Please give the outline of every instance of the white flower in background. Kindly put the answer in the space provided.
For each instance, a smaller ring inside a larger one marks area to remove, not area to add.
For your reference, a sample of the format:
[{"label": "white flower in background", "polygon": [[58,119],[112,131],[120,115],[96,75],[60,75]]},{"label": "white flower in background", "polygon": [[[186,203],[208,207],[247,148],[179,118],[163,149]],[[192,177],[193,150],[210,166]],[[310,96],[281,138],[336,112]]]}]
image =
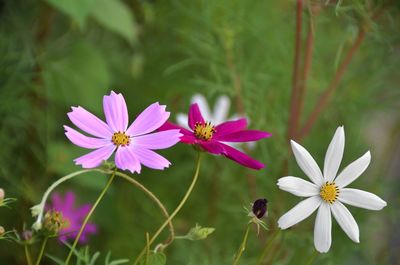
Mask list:
[{"label": "white flower in background", "polygon": [[[249,123],[248,117],[242,116],[235,114],[229,117],[228,118],[231,102],[230,97],[223,95],[219,96],[216,101],[214,107],[213,111],[211,110],[209,105],[206,99],[203,95],[199,94],[195,94],[191,99],[191,103],[197,103],[203,116],[205,120],[214,124],[220,124],[226,121],[231,120],[236,120],[242,118],[246,118],[248,123]],[[188,125],[188,114],[178,113],[176,117],[176,120],[179,125],[185,128],[189,128]],[[255,147],[255,142],[247,142],[244,143],[247,147],[251,149]],[[241,144],[231,143],[232,142],[226,143],[224,143],[233,146],[237,146]]]},{"label": "white flower in background", "polygon": [[305,219],[318,209],[314,229],[314,244],[317,251],[324,253],[330,249],[331,243],[331,229],[332,225],[331,212],[338,223],[345,233],[355,242],[359,243],[359,229],[357,224],[352,215],[343,203],[362,208],[373,210],[380,210],[388,204],[377,196],[371,193],[357,189],[345,188],[360,176],[367,168],[371,160],[371,156],[369,151],[346,167],[338,176],[336,176],[343,156],[345,141],[344,128],[339,126],[327,150],[325,157],[323,174],[314,159],[305,148],[291,140],[292,149],[296,160],[299,166],[312,182],[307,181],[297,177],[289,176],[278,179],[279,188],[300,197],[309,197],[302,201],[285,214],[278,220],[278,224],[281,229],[285,229],[290,227]]}]

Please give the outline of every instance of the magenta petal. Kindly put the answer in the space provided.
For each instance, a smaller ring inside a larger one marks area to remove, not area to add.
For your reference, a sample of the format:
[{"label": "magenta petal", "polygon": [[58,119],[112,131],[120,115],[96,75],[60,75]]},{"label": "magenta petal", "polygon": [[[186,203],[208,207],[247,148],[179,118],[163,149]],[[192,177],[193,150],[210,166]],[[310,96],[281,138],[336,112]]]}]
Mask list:
[{"label": "magenta petal", "polygon": [[145,109],[135,120],[130,126],[127,130],[126,133],[131,136],[136,136],[146,134],[155,130],[162,126],[166,122],[170,115],[170,112],[165,112],[166,106],[161,104],[160,106],[158,102],[154,103]]},{"label": "magenta petal", "polygon": [[90,137],[86,136],[71,128],[67,126],[64,126],[65,132],[65,134],[70,141],[74,144],[81,147],[91,149],[96,149],[104,146],[110,144],[111,140],[109,139],[103,139]]},{"label": "magenta petal", "polygon": [[225,144],[221,144],[225,151],[225,156],[230,159],[246,167],[258,170],[264,168],[265,166],[264,164],[252,158],[246,154],[237,150],[237,149],[231,147]]},{"label": "magenta petal", "polygon": [[188,120],[188,124],[191,129],[194,130],[194,127],[196,122],[203,123],[205,122],[203,117],[200,111],[199,107],[197,103],[193,103],[195,104],[191,104],[189,111]]},{"label": "magenta petal", "polygon": [[176,130],[168,130],[154,133],[135,137],[132,139],[132,143],[135,147],[137,146],[142,147],[148,149],[163,149],[168,148],[174,145],[178,142],[180,141],[180,137],[182,136],[179,129],[174,129]]},{"label": "magenta petal", "polygon": [[80,129],[88,133],[101,138],[106,138],[110,139],[113,133],[109,126],[94,115],[89,112],[81,107],[72,107],[72,111],[67,114],[72,123],[73,123]]},{"label": "magenta petal", "polygon": [[121,93],[117,94],[113,91],[111,91],[110,96],[103,96],[103,108],[107,123],[114,132],[118,131],[122,132],[126,131],[128,124],[128,115],[127,106],[124,98]]},{"label": "magenta petal", "polygon": [[136,155],[139,159],[142,164],[149,168],[162,170],[163,169],[169,167],[170,163],[170,162],[160,155],[151,150],[143,148],[137,147],[132,148],[132,150]]},{"label": "magenta petal", "polygon": [[231,133],[243,130],[247,127],[247,119],[243,118],[241,119],[232,121],[228,121],[218,125],[215,127],[216,133],[215,131],[214,137],[219,137],[226,134],[231,134]]},{"label": "magenta petal", "polygon": [[142,172],[141,171],[141,167],[139,159],[133,152],[132,149],[132,145],[125,147],[119,147],[117,151],[116,152],[115,159],[115,163],[117,167],[123,170],[128,170],[133,173],[137,172],[138,173]]},{"label": "magenta petal", "polygon": [[79,209],[77,209],[74,215],[78,218],[78,217],[84,219],[86,216],[90,211],[92,207],[90,204],[86,204],[82,205]]},{"label": "magenta petal", "polygon": [[179,129],[181,134],[188,135],[193,135],[193,132],[190,131],[180,126],[173,123],[167,121],[157,130],[162,131],[163,131],[175,129]]},{"label": "magenta petal", "polygon": [[224,148],[222,144],[216,141],[211,141],[205,142],[207,141],[203,141],[199,143],[200,147],[206,151],[211,153],[214,154],[224,154],[226,153]]},{"label": "magenta petal", "polygon": [[75,199],[75,195],[72,191],[68,191],[65,195],[64,204],[63,202],[63,207],[67,209],[73,209],[74,207]]},{"label": "magenta petal", "polygon": [[266,138],[271,136],[271,134],[266,132],[254,130],[242,130],[244,131],[240,131],[228,134],[218,136],[214,136],[215,140],[227,142],[243,142],[256,141],[261,139]]},{"label": "magenta petal", "polygon": [[111,144],[106,146],[105,146],[98,149],[78,158],[74,160],[77,165],[82,165],[83,168],[93,168],[99,166],[102,162],[106,160],[111,156],[115,149],[115,145]]},{"label": "magenta petal", "polygon": [[175,124],[171,123],[167,121],[167,122],[162,125],[158,130],[160,131],[164,131],[174,129],[179,129],[183,136],[180,137],[180,141],[187,144],[193,144],[195,143],[197,138],[195,138],[194,133],[186,129]]}]

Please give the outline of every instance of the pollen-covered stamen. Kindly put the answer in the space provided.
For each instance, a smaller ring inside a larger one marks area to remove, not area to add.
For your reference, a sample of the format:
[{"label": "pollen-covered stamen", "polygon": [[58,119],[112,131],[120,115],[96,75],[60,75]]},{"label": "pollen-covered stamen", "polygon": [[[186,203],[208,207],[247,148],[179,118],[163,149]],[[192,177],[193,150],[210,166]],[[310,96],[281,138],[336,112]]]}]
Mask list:
[{"label": "pollen-covered stamen", "polygon": [[130,137],[123,132],[117,131],[119,132],[115,132],[112,137],[112,142],[117,146],[125,146],[129,145],[130,141]]},{"label": "pollen-covered stamen", "polygon": [[331,204],[337,200],[339,193],[339,189],[334,182],[327,182],[321,187],[320,191],[320,195],[322,199]]},{"label": "pollen-covered stamen", "polygon": [[194,133],[197,138],[203,140],[207,141],[211,139],[213,135],[216,131],[214,126],[209,122],[201,123],[203,122],[196,122],[194,128]]}]

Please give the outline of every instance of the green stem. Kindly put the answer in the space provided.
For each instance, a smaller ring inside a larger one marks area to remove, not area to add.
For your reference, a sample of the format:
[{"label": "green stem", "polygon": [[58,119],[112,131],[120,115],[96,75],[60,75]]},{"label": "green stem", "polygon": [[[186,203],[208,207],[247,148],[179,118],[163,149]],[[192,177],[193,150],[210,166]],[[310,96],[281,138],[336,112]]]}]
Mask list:
[{"label": "green stem", "polygon": [[[167,220],[171,217],[166,209],[166,208],[162,203],[153,193],[140,183],[133,178],[121,172],[117,171],[115,174],[120,177],[126,180],[137,187],[145,192],[159,207],[160,208],[167,219]],[[167,245],[171,244],[175,237],[174,229],[173,225],[171,221],[168,222],[170,232],[170,236],[166,241],[164,245]]]},{"label": "green stem", "polygon": [[66,181],[74,177],[84,173],[90,172],[96,170],[90,169],[92,170],[83,170],[72,173],[65,176],[61,178],[56,181],[48,188],[44,194],[40,203],[41,204],[35,205],[37,206],[32,207],[32,211],[36,213],[33,214],[38,216],[36,221],[32,227],[36,230],[40,230],[41,228],[41,224],[43,216],[44,208],[47,199],[50,194],[57,186]]},{"label": "green stem", "polygon": [[38,265],[40,264],[40,262],[42,259],[44,252],[48,239],[48,237],[44,237],[46,238],[43,240],[39,254],[39,255],[35,264]]},{"label": "green stem", "polygon": [[65,262],[65,265],[68,265],[73,253],[84,230],[91,216],[94,212],[96,208],[99,204],[102,199],[106,193],[112,182],[115,176],[116,172],[116,169],[112,174],[106,185],[97,199],[95,203],[88,214],[87,214],[77,236],[76,237],[74,242],[72,246]]},{"label": "green stem", "polygon": [[28,244],[25,244],[24,247],[25,254],[27,262],[28,265],[32,265],[32,261],[30,253],[28,248]]},{"label": "green stem", "polygon": [[305,265],[312,265],[318,253],[316,250],[314,250],[310,257]]},{"label": "green stem", "polygon": [[246,247],[248,236],[250,228],[250,222],[247,226],[244,236],[244,237],[235,257],[235,259],[233,263],[233,265],[237,265],[238,264],[241,257]]},{"label": "green stem", "polygon": [[272,237],[266,245],[266,248],[265,246],[264,250],[260,256],[257,262],[257,265],[261,265],[264,260],[266,256],[270,251],[272,247],[274,241],[280,233],[281,230],[279,229],[274,233]]},{"label": "green stem", "polygon": [[[167,225],[168,225],[181,209],[187,200],[191,193],[197,181],[200,169],[201,161],[201,154],[202,153],[198,152],[198,155],[196,168],[194,176],[192,181],[186,193],[181,201],[177,207],[167,220],[165,221],[152,237],[149,242],[148,245],[150,246],[156,239]],[[146,247],[144,247],[137,258],[135,260],[133,264],[135,265],[138,264],[142,257],[146,252]]]}]

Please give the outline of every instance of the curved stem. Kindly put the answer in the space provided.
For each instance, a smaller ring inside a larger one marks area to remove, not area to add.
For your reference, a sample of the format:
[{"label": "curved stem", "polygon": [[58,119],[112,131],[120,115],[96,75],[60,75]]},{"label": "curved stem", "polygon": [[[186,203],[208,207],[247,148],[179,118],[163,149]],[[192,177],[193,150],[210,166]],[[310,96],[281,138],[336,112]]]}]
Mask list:
[{"label": "curved stem", "polygon": [[24,250],[26,258],[27,263],[28,265],[32,265],[32,261],[31,256],[29,251],[28,246],[26,243],[24,246]]},{"label": "curved stem", "polygon": [[[153,193],[140,183],[133,178],[125,174],[120,172],[116,172],[115,174],[120,177],[126,180],[137,187],[145,192],[159,207],[162,211],[168,221],[170,217],[170,216],[164,205],[162,203]],[[170,236],[167,240],[165,244],[166,245],[167,245],[171,244],[175,237],[174,228],[172,223],[171,220],[168,223],[170,232]]]},{"label": "curved stem", "polygon": [[233,265],[237,265],[238,264],[241,257],[246,247],[248,236],[250,228],[250,222],[247,226],[244,236],[244,237],[240,246],[237,252],[235,259],[233,263]]},{"label": "curved stem", "polygon": [[42,243],[39,255],[35,264],[38,265],[39,265],[44,253],[45,248],[48,240],[48,236],[47,238],[46,236]]},{"label": "curved stem", "polygon": [[53,190],[59,185],[64,182],[74,177],[88,172],[95,171],[95,169],[90,169],[86,170],[83,170],[72,173],[65,176],[61,178],[56,181],[47,189],[42,198],[41,203],[31,208],[33,212],[38,211],[36,214],[38,216],[36,221],[33,226],[34,230],[39,230],[41,227],[41,223],[43,215],[44,207],[48,197]]},{"label": "curved stem", "polygon": [[72,246],[65,262],[65,265],[68,265],[73,253],[82,234],[91,216],[102,199],[110,186],[115,176],[116,172],[116,170],[115,169],[111,176],[106,185],[100,194],[95,203],[88,214],[87,215],[84,220],[77,236],[76,237]]},{"label": "curved stem", "polygon": [[[201,152],[198,152],[198,155],[196,168],[194,176],[192,181],[186,193],[181,201],[177,207],[167,220],[165,221],[148,242],[148,246],[150,246],[155,240],[167,225],[168,225],[181,209],[187,200],[191,193],[197,181],[200,169],[201,161]],[[138,264],[143,255],[146,253],[146,248],[147,247],[143,248],[139,255],[135,260],[133,264],[135,265]]]}]

